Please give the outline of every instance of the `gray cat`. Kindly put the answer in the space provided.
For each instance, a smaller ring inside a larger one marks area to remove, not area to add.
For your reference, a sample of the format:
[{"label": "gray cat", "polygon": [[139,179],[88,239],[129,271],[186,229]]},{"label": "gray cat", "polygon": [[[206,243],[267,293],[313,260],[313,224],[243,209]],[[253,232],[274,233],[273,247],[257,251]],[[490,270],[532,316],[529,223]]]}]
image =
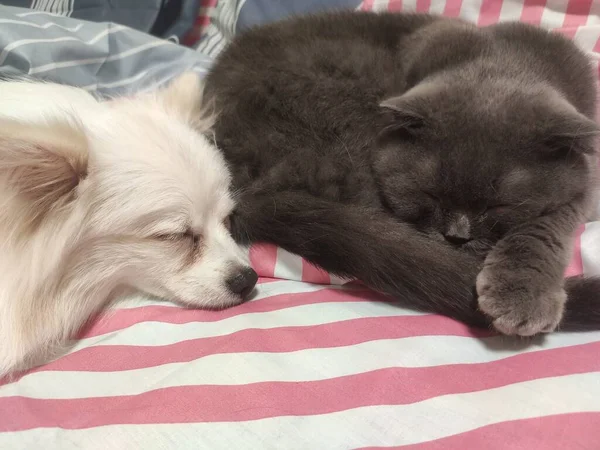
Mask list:
[{"label": "gray cat", "polygon": [[233,222],[233,234],[239,242],[267,241],[280,246],[333,273],[356,278],[410,306],[447,315],[477,326],[493,326],[502,333],[528,336],[557,329],[600,329],[600,279],[562,278],[571,252],[574,231],[591,210],[596,160],[595,77],[586,56],[565,38],[521,23],[500,24],[480,29],[458,20],[419,15],[341,12],[295,18],[250,30],[239,36],[220,56],[207,79],[206,89],[217,107],[216,140],[229,161],[240,196]]}]

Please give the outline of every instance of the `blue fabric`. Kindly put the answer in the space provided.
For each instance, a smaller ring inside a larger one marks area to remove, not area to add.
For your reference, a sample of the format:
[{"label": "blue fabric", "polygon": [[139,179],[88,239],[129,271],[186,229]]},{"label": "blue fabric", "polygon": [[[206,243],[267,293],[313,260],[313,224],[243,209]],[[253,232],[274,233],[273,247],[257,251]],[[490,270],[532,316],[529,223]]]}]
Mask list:
[{"label": "blue fabric", "polygon": [[[160,14],[167,9],[176,0],[56,0],[52,2],[29,0],[4,0],[1,5],[28,8],[41,13],[50,13],[71,18],[95,22],[110,22],[130,27],[137,30],[149,33],[156,24]],[[193,26],[199,10],[199,0],[177,0],[181,5],[177,19],[159,36],[166,38],[174,36],[181,39]]]},{"label": "blue fabric", "polygon": [[299,0],[295,1],[277,0],[245,0],[239,14],[236,26],[236,32],[249,27],[282,19],[291,15],[303,14],[327,10],[342,9],[355,9],[361,4],[360,0]]}]

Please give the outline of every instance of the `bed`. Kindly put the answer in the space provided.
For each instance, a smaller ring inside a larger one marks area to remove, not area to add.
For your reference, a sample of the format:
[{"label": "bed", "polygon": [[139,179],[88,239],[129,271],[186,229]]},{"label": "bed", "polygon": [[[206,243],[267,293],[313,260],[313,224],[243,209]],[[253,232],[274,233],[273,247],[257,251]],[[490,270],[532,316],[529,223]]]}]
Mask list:
[{"label": "bed", "polygon": [[[400,308],[358,285],[346,283],[271,245],[257,245],[248,250],[253,265],[261,277],[253,301],[221,312],[190,310],[142,296],[128,297],[88,325],[68,354],[13,381],[0,381],[0,449],[306,449],[393,448],[429,450],[438,449],[600,449],[600,332],[558,333],[532,340],[514,340],[484,330],[472,329],[450,319]],[[70,8],[54,12],[0,6],[0,65],[4,73],[23,73],[79,86],[104,96],[153,89],[186,69],[203,74],[230,38],[243,28],[292,14],[331,8],[426,11],[461,17],[482,25],[504,20],[524,20],[570,36],[589,54],[597,70],[600,53],[600,2],[589,0],[393,0],[280,2],[275,0],[203,1],[198,48],[192,49],[136,31],[116,22],[85,22],[67,15]],[[600,221],[591,221],[579,229],[569,274],[600,275]]]}]

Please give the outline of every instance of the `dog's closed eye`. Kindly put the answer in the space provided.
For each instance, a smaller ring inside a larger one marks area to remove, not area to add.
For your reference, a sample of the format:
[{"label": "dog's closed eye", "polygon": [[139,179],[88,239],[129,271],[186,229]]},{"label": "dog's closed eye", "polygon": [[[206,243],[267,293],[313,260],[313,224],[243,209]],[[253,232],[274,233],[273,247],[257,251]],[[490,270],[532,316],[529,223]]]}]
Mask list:
[{"label": "dog's closed eye", "polygon": [[166,241],[170,241],[177,242],[183,240],[190,240],[192,244],[192,248],[195,252],[199,248],[201,240],[201,236],[189,229],[184,232],[176,233],[162,233],[155,236],[154,237],[159,240]]}]

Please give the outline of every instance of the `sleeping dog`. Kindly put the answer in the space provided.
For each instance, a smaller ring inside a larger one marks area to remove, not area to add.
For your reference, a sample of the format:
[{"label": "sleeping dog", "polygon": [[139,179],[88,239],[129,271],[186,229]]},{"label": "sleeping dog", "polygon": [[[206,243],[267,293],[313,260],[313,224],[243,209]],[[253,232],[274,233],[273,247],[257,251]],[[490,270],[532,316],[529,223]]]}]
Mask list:
[{"label": "sleeping dog", "polygon": [[222,155],[204,135],[213,121],[202,108],[202,84],[195,74],[186,73],[158,92],[102,102],[78,88],[26,80],[0,81],[0,262],[2,274],[0,296],[0,375],[34,366],[54,355],[87,320],[117,295],[131,289],[199,308],[224,308],[245,301],[257,281],[257,274],[249,267],[245,253],[234,243],[228,230],[228,217],[235,204],[230,193],[230,176]]}]

